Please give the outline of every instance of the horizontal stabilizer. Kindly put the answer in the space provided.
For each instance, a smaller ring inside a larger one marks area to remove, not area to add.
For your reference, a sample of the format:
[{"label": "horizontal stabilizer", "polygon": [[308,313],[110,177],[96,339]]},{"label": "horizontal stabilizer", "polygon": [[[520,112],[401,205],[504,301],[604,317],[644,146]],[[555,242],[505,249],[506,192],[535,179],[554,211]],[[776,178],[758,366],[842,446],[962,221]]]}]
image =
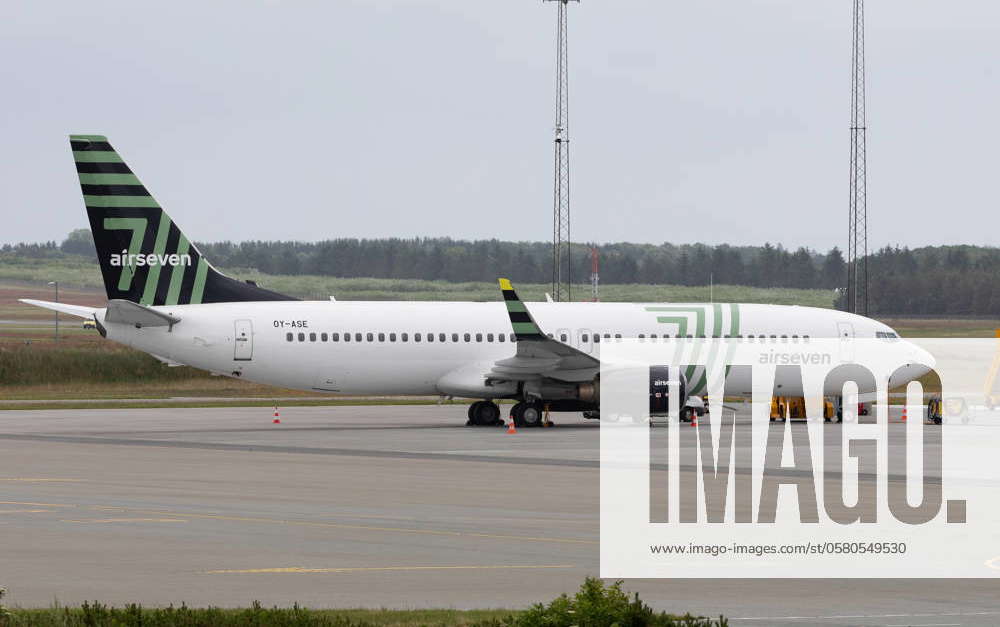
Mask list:
[{"label": "horizontal stabilizer", "polygon": [[115,299],[109,301],[105,318],[105,322],[130,324],[140,327],[155,327],[166,326],[171,327],[181,321],[179,318],[127,300]]},{"label": "horizontal stabilizer", "polygon": [[45,301],[30,299],[17,299],[22,303],[83,318],[93,319],[95,313],[97,308]]}]

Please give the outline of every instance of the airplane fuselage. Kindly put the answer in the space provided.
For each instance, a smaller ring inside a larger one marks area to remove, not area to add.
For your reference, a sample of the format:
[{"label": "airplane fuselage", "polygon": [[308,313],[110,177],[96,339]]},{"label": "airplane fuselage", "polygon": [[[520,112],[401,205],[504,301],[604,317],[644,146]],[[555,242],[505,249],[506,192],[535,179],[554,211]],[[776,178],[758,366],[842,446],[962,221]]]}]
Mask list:
[{"label": "airplane fuselage", "polygon": [[[411,302],[292,301],[277,302],[204,304],[155,307],[182,320],[172,327],[137,328],[126,324],[106,324],[108,337],[170,361],[252,381],[289,388],[347,394],[424,395],[442,394],[474,398],[501,398],[515,395],[517,386],[484,384],[484,376],[495,362],[514,356],[516,346],[503,302]],[[601,345],[619,338],[710,337],[754,338],[766,342],[805,343],[814,338],[870,338],[893,330],[879,322],[844,312],[807,307],[746,304],[663,303],[655,304],[611,303],[529,303],[530,309],[539,326],[555,339],[599,358]],[[692,381],[691,394],[703,393],[697,381]]]}]

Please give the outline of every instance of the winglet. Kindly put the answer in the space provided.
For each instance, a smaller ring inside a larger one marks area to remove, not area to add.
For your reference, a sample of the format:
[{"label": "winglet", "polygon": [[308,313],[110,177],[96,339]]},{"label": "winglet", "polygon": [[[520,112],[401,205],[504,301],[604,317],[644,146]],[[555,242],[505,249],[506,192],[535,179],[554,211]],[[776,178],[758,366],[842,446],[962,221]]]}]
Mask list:
[{"label": "winglet", "polygon": [[518,297],[510,281],[505,278],[499,278],[499,285],[502,292],[513,330],[518,341],[527,340],[542,340],[547,339],[528,311],[525,305]]}]

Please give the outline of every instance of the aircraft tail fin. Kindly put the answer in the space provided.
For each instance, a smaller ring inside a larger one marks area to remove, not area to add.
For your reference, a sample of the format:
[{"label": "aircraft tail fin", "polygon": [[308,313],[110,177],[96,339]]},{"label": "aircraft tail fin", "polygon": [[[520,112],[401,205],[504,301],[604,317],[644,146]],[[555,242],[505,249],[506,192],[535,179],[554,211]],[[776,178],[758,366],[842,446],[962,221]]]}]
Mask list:
[{"label": "aircraft tail fin", "polygon": [[94,239],[108,299],[121,299],[144,305],[167,305],[229,302],[297,300],[226,276],[216,270],[170,218],[110,144],[106,137],[98,135],[70,135],[70,141]]}]

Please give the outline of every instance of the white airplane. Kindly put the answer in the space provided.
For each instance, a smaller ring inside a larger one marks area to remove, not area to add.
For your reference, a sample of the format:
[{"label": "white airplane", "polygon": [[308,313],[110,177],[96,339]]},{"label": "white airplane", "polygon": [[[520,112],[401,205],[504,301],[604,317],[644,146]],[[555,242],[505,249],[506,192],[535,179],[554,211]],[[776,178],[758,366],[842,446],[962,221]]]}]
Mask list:
[{"label": "white airplane", "polygon": [[[519,426],[541,425],[544,411],[595,411],[600,407],[600,345],[623,338],[713,337],[746,338],[759,342],[807,343],[813,338],[878,338],[898,342],[898,335],[884,323],[845,312],[807,307],[746,304],[662,303],[522,303],[508,280],[499,279],[504,302],[300,301],[224,275],[213,268],[160,207],[103,136],[73,135],[70,139],[109,301],[105,309],[25,299],[25,303],[95,321],[101,335],[150,354],[167,363],[187,365],[219,374],[287,388],[345,394],[436,395],[476,399],[469,408],[469,424],[496,424],[500,417],[497,399],[516,399],[510,415]],[[705,391],[704,369],[688,367],[682,378],[682,400]],[[927,369],[915,367],[899,383],[921,376]],[[651,386],[663,383],[662,372],[651,374]]]}]

